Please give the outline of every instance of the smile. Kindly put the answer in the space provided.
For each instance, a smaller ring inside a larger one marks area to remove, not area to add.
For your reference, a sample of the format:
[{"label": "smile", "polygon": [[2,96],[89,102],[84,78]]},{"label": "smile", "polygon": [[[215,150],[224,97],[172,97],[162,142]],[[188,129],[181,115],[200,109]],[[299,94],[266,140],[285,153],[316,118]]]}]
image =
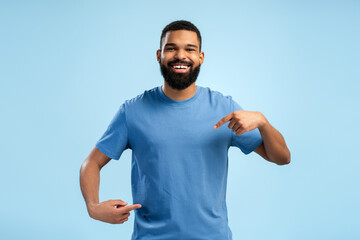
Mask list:
[{"label": "smile", "polygon": [[189,65],[181,64],[174,64],[170,66],[172,67],[170,68],[172,68],[174,72],[180,73],[184,73],[189,71],[190,67]]}]

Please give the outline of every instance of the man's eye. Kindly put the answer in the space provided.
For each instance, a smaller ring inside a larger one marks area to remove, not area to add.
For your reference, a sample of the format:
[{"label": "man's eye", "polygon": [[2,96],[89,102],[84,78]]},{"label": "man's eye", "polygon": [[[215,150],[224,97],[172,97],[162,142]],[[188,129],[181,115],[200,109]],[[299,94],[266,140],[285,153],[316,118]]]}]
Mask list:
[{"label": "man's eye", "polygon": [[195,49],[187,49],[187,51],[195,51]]},{"label": "man's eye", "polygon": [[171,51],[176,49],[174,48],[168,48],[165,50],[170,50]]}]

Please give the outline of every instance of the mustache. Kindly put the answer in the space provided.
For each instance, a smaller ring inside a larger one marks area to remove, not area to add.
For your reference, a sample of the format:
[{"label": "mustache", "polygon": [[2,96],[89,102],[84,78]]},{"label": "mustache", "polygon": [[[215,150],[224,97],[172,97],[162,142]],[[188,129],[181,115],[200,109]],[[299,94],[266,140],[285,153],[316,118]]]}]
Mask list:
[{"label": "mustache", "polygon": [[190,66],[190,67],[194,64],[191,62],[179,60],[172,60],[174,61],[169,61],[167,65],[176,64],[186,64]]}]

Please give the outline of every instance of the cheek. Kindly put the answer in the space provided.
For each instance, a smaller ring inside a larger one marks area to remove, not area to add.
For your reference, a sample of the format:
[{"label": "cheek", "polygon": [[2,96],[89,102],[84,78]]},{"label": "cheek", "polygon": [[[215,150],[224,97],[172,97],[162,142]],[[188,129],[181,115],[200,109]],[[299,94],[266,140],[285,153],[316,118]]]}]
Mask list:
[{"label": "cheek", "polygon": [[160,58],[160,60],[162,63],[166,63],[167,65],[167,61],[168,62],[172,59],[168,56],[162,56],[164,57]]},{"label": "cheek", "polygon": [[194,66],[196,66],[200,65],[200,60],[198,59],[192,59],[192,61],[194,64]]},{"label": "cheek", "polygon": [[195,64],[199,64],[201,62],[201,58],[200,60],[199,56],[194,56],[190,58]]}]

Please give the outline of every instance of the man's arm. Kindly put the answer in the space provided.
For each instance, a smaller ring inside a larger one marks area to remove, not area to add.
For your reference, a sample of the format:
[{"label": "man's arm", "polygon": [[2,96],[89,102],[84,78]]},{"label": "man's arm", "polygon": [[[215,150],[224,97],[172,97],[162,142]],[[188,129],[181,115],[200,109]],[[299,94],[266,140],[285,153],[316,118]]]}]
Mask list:
[{"label": "man's arm", "polygon": [[279,165],[284,165],[290,163],[290,158],[291,158],[289,149],[288,149],[284,139],[282,135],[267,121],[264,116],[265,122],[263,126],[259,128],[260,133],[263,139],[263,143],[257,148],[254,151],[268,161],[273,162]]},{"label": "man's arm", "polygon": [[123,223],[127,221],[131,211],[142,206],[138,204],[127,206],[126,207],[127,203],[121,200],[110,200],[99,203],[99,195],[100,175],[100,171],[111,159],[105,155],[99,150],[95,146],[87,158],[83,162],[80,169],[80,187],[86,203],[89,215],[94,219],[110,223]]},{"label": "man's arm", "polygon": [[273,162],[279,165],[282,165],[290,163],[290,152],[286,145],[285,141],[281,134],[274,128],[270,124],[262,113],[258,112],[253,112],[249,111],[239,110],[240,111],[235,111],[222,118],[219,122],[214,125],[215,130],[225,123],[229,121],[228,127],[234,131],[236,135],[240,135],[244,133],[258,128],[263,139],[263,143],[254,151],[265,159],[271,162]]}]

